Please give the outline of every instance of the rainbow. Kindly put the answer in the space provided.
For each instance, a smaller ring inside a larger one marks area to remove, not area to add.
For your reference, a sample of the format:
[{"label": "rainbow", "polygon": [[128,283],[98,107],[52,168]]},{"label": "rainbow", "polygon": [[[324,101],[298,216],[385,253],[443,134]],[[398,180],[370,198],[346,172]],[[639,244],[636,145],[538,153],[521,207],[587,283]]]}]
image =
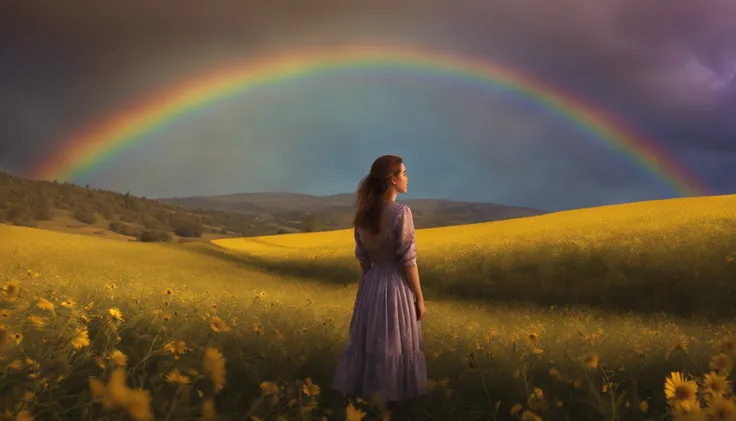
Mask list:
[{"label": "rainbow", "polygon": [[571,93],[555,87],[541,80],[489,60],[424,49],[384,46],[353,46],[345,48],[335,48],[272,56],[259,60],[246,60],[231,67],[220,69],[164,90],[87,128],[80,134],[63,143],[60,149],[34,171],[37,178],[67,181],[95,167],[125,148],[143,139],[145,134],[203,106],[230,96],[246,92],[251,88],[329,71],[353,68],[375,68],[406,69],[443,74],[496,87],[519,95],[564,118],[572,125],[588,133],[590,137],[619,151],[637,165],[664,181],[681,195],[705,195],[708,189],[662,148],[625,122]]}]

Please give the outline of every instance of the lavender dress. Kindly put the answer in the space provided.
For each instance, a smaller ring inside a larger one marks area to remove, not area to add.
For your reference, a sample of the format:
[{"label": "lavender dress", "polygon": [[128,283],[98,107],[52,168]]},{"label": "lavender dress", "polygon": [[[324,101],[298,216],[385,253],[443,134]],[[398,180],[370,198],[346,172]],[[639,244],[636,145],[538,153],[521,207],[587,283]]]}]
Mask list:
[{"label": "lavender dress", "polygon": [[403,266],[409,267],[416,264],[416,250],[413,220],[411,210],[406,206],[389,200],[383,209],[381,232],[376,236],[359,229],[354,229],[355,255],[363,268],[368,269],[357,297],[351,320],[348,344],[339,361],[333,384],[334,389],[346,395],[367,397],[376,393],[382,400],[384,410],[388,401],[399,401],[414,398],[427,393],[427,377],[421,321],[417,320],[414,302],[415,298],[403,273]]}]

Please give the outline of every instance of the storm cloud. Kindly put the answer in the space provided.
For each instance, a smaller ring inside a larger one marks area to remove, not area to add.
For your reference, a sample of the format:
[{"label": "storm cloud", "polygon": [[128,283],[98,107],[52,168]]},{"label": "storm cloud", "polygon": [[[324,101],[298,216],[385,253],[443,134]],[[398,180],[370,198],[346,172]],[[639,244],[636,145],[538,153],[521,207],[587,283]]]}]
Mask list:
[{"label": "storm cloud", "polygon": [[[70,0],[63,2],[27,1],[6,2],[0,17],[0,167],[25,176],[83,127],[176,82],[244,59],[314,47],[386,44],[450,51],[509,64],[577,94],[647,133],[717,194],[736,192],[736,181],[729,170],[736,164],[736,2],[724,0],[587,1],[583,0],[536,1],[414,0],[359,2],[324,0],[251,2],[217,1],[102,2]],[[415,196],[501,202],[555,209],[664,197],[673,193],[608,151],[587,145],[582,135],[536,111],[517,107],[508,98],[464,88],[403,81],[359,88],[347,77],[292,85],[282,97],[274,93],[255,94],[263,107],[255,109],[252,101],[238,99],[182,123],[146,146],[146,153],[132,149],[81,181],[152,196],[203,194],[275,189],[324,194],[351,191],[374,157],[384,153],[401,152],[413,166]],[[228,171],[201,158],[202,137],[221,138],[211,159],[228,162]],[[250,166],[233,167],[232,154],[253,154],[255,150],[270,163],[250,158]],[[296,151],[295,156],[278,156],[270,144]],[[340,152],[342,164],[329,163],[329,155]],[[397,116],[381,111],[394,105]],[[308,175],[316,165],[323,173]]]}]

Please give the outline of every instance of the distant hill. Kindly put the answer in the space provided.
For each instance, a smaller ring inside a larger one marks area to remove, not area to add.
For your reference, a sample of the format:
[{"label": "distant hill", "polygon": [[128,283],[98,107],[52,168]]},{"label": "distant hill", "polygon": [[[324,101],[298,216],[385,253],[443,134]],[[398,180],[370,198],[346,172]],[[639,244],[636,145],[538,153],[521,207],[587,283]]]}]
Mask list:
[{"label": "distant hill", "polygon": [[157,201],[111,191],[83,187],[73,184],[31,180],[0,172],[0,223],[31,227],[124,240],[165,241],[185,238],[205,240],[228,236],[244,236],[265,235],[278,232],[280,228],[257,222],[257,218],[242,214],[213,211],[202,211],[174,206]]},{"label": "distant hill", "polygon": [[[279,219],[316,220],[316,230],[329,229],[343,229],[351,226],[355,195],[351,193],[323,196],[281,192],[272,193],[248,193],[177,198],[160,198],[161,202],[173,205],[201,209],[217,210],[251,215],[266,214]],[[416,229],[484,222],[539,215],[548,213],[537,209],[507,206],[490,203],[481,203],[463,202],[441,199],[403,199],[399,196],[398,201],[409,206],[413,211]]]},{"label": "distant hill", "polygon": [[[155,200],[67,183],[31,180],[0,172],[0,223],[10,224],[129,241],[211,240],[216,238],[261,236],[286,233],[309,232],[349,228],[352,222],[354,194],[342,194],[323,197],[292,193],[251,193],[216,196],[177,198]],[[412,207],[417,229],[499,220],[545,213],[534,209],[510,207],[485,203],[468,203],[434,199],[416,199],[402,201]]]}]

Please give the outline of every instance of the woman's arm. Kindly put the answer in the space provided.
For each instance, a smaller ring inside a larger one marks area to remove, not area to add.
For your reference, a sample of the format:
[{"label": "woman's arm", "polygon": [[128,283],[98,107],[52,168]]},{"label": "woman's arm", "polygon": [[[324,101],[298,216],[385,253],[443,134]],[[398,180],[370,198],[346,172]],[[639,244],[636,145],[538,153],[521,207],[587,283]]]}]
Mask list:
[{"label": "woman's arm", "polygon": [[406,277],[410,287],[416,298],[417,302],[424,302],[424,299],[421,287],[417,263],[410,266],[404,266],[404,273]]},{"label": "woman's arm", "polygon": [[396,254],[400,258],[403,268],[404,273],[411,289],[418,303],[424,301],[417,264],[417,255],[413,217],[410,207],[404,206],[403,213],[400,220],[398,241]]}]

